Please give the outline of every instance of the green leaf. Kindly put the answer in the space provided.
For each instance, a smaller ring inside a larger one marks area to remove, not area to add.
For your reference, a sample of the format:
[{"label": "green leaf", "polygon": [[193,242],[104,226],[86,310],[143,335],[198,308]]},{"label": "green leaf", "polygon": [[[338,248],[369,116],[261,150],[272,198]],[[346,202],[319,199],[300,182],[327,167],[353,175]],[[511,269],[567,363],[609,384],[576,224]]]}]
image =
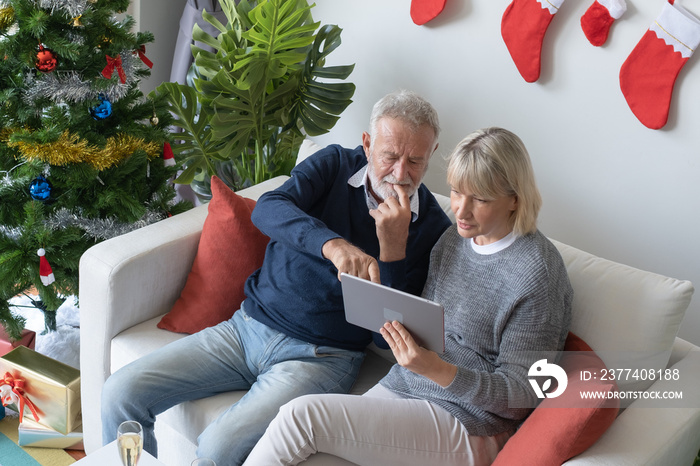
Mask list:
[{"label": "green leaf", "polygon": [[222,33],[226,33],[227,29],[215,16],[203,9],[202,14],[203,19],[213,26]]},{"label": "green leaf", "polygon": [[323,67],[319,67],[315,70],[314,74],[316,77],[334,79],[345,79],[351,74],[354,69],[354,65],[345,65],[343,66]]},{"label": "green leaf", "polygon": [[200,171],[202,171],[202,160],[195,160],[193,163],[189,164],[175,180],[176,183],[183,184],[190,184],[194,179],[196,174]]},{"label": "green leaf", "polygon": [[312,18],[311,7],[306,0],[261,0],[254,2],[247,0],[219,0],[228,22],[225,26],[208,14],[204,18],[220,32],[216,38],[198,28],[194,32],[195,40],[215,50],[211,51],[193,45],[193,82],[195,89],[186,90],[178,85],[169,86],[161,85],[156,91],[166,94],[175,120],[174,126],[184,131],[172,135],[179,142],[173,147],[177,159],[186,167],[176,181],[196,183],[199,190],[206,194],[208,179],[215,171],[233,170],[238,176],[227,175],[226,179],[237,184],[236,189],[292,170],[304,134],[317,135],[327,132],[335,125],[340,115],[351,102],[355,89],[353,84],[339,81],[346,79],[353,71],[354,65],[324,67],[326,57],[339,46],[341,29],[336,26],[322,26]]},{"label": "green leaf", "polygon": [[292,120],[299,119],[307,133],[311,136],[315,136],[327,133],[336,124],[338,117],[352,101],[350,97],[354,96],[355,86],[350,83],[331,83],[319,81],[319,78],[333,77],[334,74],[345,77],[345,73],[350,73],[354,65],[339,67],[327,68],[322,67],[326,56],[340,45],[340,34],[342,30],[338,26],[332,25],[323,26],[317,36],[309,55],[302,78],[302,84],[292,109]]},{"label": "green leaf", "polygon": [[[187,153],[186,169],[194,166],[195,172],[206,168],[209,173],[213,175],[213,160],[217,159],[219,143],[211,139],[211,130],[208,119],[204,113],[197,113],[198,96],[195,89],[178,83],[163,83],[154,90],[155,95],[161,94],[165,96],[170,105],[170,110],[174,117],[173,125],[182,129],[184,133],[179,133],[179,139],[185,142],[172,144],[172,148],[177,160],[180,154]],[[186,180],[188,177],[179,177]]]},{"label": "green leaf", "polygon": [[192,35],[193,40],[206,44],[215,49],[219,47],[219,42],[213,37],[208,33],[203,30],[196,22],[193,28]]},{"label": "green leaf", "polygon": [[297,50],[313,43],[313,34],[317,27],[317,23],[307,24],[311,17],[308,4],[294,0],[269,0],[259,2],[257,6],[250,12],[249,17],[254,25],[252,29],[245,31],[242,35],[249,43],[250,49],[244,56],[240,56],[233,70],[243,70],[239,84],[243,88],[251,88],[262,79],[267,80],[281,77],[286,73],[289,66],[296,64],[305,58],[305,54]]}]

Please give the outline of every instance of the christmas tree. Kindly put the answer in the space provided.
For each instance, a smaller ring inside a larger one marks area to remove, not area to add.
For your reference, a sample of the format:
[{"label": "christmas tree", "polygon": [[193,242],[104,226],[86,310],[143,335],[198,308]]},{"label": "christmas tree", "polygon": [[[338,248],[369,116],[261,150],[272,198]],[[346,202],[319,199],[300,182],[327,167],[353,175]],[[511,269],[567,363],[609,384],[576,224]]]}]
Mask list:
[{"label": "christmas tree", "polygon": [[45,311],[46,330],[55,329],[55,312],[68,295],[77,295],[79,260],[84,251],[96,243],[186,210],[190,205],[174,202],[175,194],[171,181],[177,168],[167,161],[170,116],[167,103],[155,95],[144,96],[138,88],[139,81],[150,74],[151,63],[145,52],[145,45],[155,40],[150,33],[133,33],[134,20],[123,14],[130,0],[0,0],[0,322],[12,337],[17,338],[24,325],[23,319],[12,314],[7,300],[22,293],[32,296],[33,305]]}]

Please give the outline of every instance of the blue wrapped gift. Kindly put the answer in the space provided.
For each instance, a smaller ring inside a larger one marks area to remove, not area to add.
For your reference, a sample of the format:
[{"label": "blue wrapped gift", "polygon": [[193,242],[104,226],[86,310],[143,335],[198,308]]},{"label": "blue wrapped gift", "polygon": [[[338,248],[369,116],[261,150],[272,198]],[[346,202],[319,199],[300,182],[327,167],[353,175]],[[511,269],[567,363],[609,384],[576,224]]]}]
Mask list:
[{"label": "blue wrapped gift", "polygon": [[40,424],[27,417],[25,417],[22,423],[19,424],[18,433],[18,445],[29,447],[36,447],[60,449],[65,449],[84,450],[83,441],[82,426],[74,431],[67,434],[63,434]]}]

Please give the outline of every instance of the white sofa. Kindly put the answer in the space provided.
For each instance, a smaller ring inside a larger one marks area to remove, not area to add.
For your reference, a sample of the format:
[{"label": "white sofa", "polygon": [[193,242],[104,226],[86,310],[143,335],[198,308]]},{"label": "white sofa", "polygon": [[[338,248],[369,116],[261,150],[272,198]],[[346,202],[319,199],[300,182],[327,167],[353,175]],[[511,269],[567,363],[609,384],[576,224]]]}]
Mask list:
[{"label": "white sofa", "polygon": [[[700,348],[676,336],[694,289],[690,282],[665,277],[599,258],[555,241],[565,261],[575,292],[572,331],[585,340],[607,362],[604,354],[652,355],[654,367],[679,369],[680,380],[649,382],[635,388],[648,391],[670,390],[683,392],[683,399],[662,408],[647,408],[649,400],[639,399],[624,409],[611,426],[591,448],[564,464],[571,465],[691,465],[700,447]],[[169,311],[184,285],[196,252],[202,226],[207,214],[207,204],[163,221],[93,246],[80,260],[81,360],[83,429],[86,451],[90,453],[101,446],[101,389],[110,374],[131,361],[183,336],[155,327],[162,315]],[[194,457],[197,436],[222,410],[240,398],[243,392],[234,392],[179,405],[160,415],[156,424],[160,460],[170,466],[187,466]],[[380,351],[369,351],[353,393],[363,393],[387,371],[391,364]],[[286,177],[279,177],[238,193],[255,200],[264,192],[281,184]],[[329,465],[350,465],[346,461],[327,455],[316,454],[304,464]],[[437,196],[445,209],[449,211],[449,198]]]}]

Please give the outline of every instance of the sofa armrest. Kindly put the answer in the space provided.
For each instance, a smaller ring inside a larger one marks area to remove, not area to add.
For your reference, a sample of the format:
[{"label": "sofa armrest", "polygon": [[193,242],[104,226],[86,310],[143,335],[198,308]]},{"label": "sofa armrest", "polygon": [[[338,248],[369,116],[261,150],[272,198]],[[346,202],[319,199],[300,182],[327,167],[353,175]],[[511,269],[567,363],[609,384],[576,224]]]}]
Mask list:
[{"label": "sofa armrest", "polygon": [[179,295],[193,262],[207,209],[204,205],[168,219],[95,245],[84,253],[80,261],[79,299],[81,314],[80,341],[81,391],[84,433],[86,451],[92,452],[101,446],[101,436],[93,433],[101,432],[100,399],[103,384],[110,374],[111,340],[123,330],[168,311]]},{"label": "sofa armrest", "polygon": [[[208,206],[204,205],[162,221],[97,244],[86,251],[80,261],[80,277],[79,300],[81,313],[80,346],[81,391],[85,448],[88,453],[101,447],[101,388],[110,374],[111,341],[119,333],[140,323],[166,313],[171,309],[183,288],[195,257],[203,224],[206,218]],[[288,177],[279,177],[238,192],[242,196],[256,199],[263,193],[281,185]]]},{"label": "sofa armrest", "polygon": [[674,343],[668,365],[666,366],[670,367],[674,365],[694,351],[700,351],[699,347],[681,338],[675,337]]}]

